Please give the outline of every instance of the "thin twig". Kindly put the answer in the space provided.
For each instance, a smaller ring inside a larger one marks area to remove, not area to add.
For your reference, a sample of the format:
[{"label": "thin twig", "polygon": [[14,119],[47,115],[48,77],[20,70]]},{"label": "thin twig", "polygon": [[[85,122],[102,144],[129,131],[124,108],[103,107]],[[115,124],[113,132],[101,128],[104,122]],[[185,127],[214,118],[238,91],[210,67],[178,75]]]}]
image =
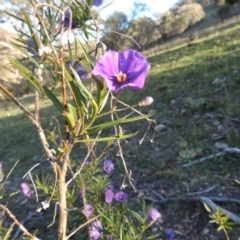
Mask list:
[{"label": "thin twig", "polygon": [[38,195],[36,187],[31,175],[30,171],[29,173],[28,173],[34,188],[36,195],[36,201],[38,204]]},{"label": "thin twig", "polygon": [[1,83],[0,86],[0,90],[2,90],[12,101],[13,102],[17,105],[30,120],[32,123],[37,129],[41,142],[45,152],[45,156],[47,160],[54,160],[55,158],[52,153],[50,149],[48,148],[49,146],[47,139],[45,135],[41,126],[35,118],[35,116],[30,112],[15,98],[13,94],[8,91]]},{"label": "thin twig", "polygon": [[30,237],[34,240],[40,240],[40,239],[31,234],[18,220],[7,207],[1,204],[0,203],[0,208],[1,208],[7,212],[9,216],[15,223],[24,233],[25,234]]},{"label": "thin twig", "polygon": [[66,239],[68,239],[72,236],[78,231],[82,228],[90,223],[94,220],[98,218],[100,215],[97,216],[93,218],[92,218],[83,224],[81,225],[66,237]]},{"label": "thin twig", "polygon": [[13,230],[13,228],[15,224],[15,222],[13,222],[10,227],[9,227],[7,232],[3,240],[8,240],[10,235]]},{"label": "thin twig", "polygon": [[89,149],[87,154],[82,164],[81,165],[81,166],[78,170],[72,177],[73,178],[69,179],[67,183],[66,184],[67,187],[78,175],[82,170],[82,169],[84,166],[91,153],[92,152],[94,147],[96,143],[95,141],[91,146],[91,148]]},{"label": "thin twig", "polygon": [[213,186],[209,188],[201,191],[189,193],[186,194],[187,196],[198,195],[209,192],[216,188],[216,186]]},{"label": "thin twig", "polygon": [[55,205],[55,209],[52,223],[51,223],[46,227],[48,228],[54,224],[55,222],[56,215],[57,211],[57,205],[59,205],[59,202],[56,202]]}]

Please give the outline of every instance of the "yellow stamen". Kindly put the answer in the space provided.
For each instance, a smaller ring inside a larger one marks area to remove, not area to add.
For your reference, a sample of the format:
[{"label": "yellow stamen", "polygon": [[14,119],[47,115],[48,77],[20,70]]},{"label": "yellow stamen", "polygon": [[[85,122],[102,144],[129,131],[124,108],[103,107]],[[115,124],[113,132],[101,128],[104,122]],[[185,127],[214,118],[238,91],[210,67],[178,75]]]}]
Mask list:
[{"label": "yellow stamen", "polygon": [[119,72],[119,74],[115,77],[117,77],[117,81],[120,83],[122,83],[126,81],[127,79],[127,75],[122,73],[123,72]]}]

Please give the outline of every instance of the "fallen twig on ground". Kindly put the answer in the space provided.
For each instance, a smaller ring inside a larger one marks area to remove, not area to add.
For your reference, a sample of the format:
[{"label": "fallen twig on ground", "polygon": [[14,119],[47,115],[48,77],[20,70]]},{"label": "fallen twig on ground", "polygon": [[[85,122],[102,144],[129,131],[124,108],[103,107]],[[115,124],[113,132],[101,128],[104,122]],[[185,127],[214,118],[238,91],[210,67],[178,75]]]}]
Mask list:
[{"label": "fallen twig on ground", "polygon": [[[172,198],[156,199],[149,197],[144,197],[145,200],[148,200],[156,203],[163,204],[170,202],[177,201],[190,201],[188,202],[195,201],[199,201],[204,196],[189,197],[189,195],[187,195],[185,196],[178,197]],[[213,201],[220,202],[227,202],[240,204],[240,199],[231,198],[227,197],[213,197],[211,196],[207,198]]]},{"label": "fallen twig on ground", "polygon": [[224,150],[224,151],[214,154],[211,155],[206,157],[201,158],[197,160],[195,160],[187,164],[182,165],[182,167],[188,167],[194,164],[203,162],[207,160],[212,159],[216,157],[218,157],[226,154],[227,153],[231,153],[240,154],[240,149],[238,148],[227,148],[225,149]]},{"label": "fallen twig on ground", "polygon": [[[201,202],[204,203],[212,209],[212,210],[217,211],[217,210],[219,207],[219,206],[215,204],[212,200],[206,197],[200,197]],[[239,217],[233,213],[228,211],[221,207],[221,212],[225,215],[229,217],[232,221],[236,222],[240,222],[240,217]]]}]

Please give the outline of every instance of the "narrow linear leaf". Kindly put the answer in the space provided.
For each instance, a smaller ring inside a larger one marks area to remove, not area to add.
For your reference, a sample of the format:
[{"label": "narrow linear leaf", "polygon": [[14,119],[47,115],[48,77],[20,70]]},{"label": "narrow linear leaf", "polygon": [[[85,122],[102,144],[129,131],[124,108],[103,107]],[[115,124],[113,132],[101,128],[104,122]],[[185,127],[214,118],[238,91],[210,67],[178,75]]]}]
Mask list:
[{"label": "narrow linear leaf", "polygon": [[24,77],[32,83],[37,89],[40,93],[44,94],[44,91],[41,85],[38,80],[32,73],[29,69],[24,66],[18,61],[14,59],[9,59],[10,63],[11,63],[20,71],[23,76]]},{"label": "narrow linear leaf", "polygon": [[64,109],[63,106],[63,105],[59,100],[52,92],[52,91],[48,89],[44,84],[43,87],[44,91],[47,96],[53,103],[58,109],[62,114]]},{"label": "narrow linear leaf", "polygon": [[153,113],[145,115],[144,115],[132,117],[130,118],[122,118],[114,121],[108,122],[91,127],[88,131],[87,131],[90,136],[93,133],[100,132],[98,131],[103,130],[111,127],[117,125],[121,124],[126,123],[132,122],[144,119],[152,117],[155,114]]},{"label": "narrow linear leaf", "polygon": [[135,132],[135,133],[124,135],[117,137],[105,137],[101,138],[89,139],[78,140],[75,142],[96,142],[111,141],[125,139],[130,138],[136,135],[139,132]]}]

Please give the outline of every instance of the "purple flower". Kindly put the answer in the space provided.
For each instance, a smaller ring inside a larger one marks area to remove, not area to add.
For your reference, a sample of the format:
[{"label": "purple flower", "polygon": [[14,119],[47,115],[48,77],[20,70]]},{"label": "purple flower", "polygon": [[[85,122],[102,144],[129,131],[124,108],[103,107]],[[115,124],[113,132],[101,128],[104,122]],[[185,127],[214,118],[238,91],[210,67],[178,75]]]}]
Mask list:
[{"label": "purple flower", "polygon": [[27,43],[27,51],[32,54],[35,55],[37,53],[36,49],[36,45],[33,39],[31,38],[30,38]]},{"label": "purple flower", "polygon": [[30,197],[34,191],[31,190],[27,183],[22,183],[21,186],[23,194],[27,197]]},{"label": "purple flower", "polygon": [[167,240],[174,240],[175,238],[175,234],[173,230],[171,229],[167,229],[166,228],[165,233]]},{"label": "purple flower", "polygon": [[107,189],[105,192],[105,202],[109,204],[111,204],[113,200],[114,196],[114,193],[112,189]]},{"label": "purple flower", "polygon": [[[64,15],[64,23],[63,21],[64,28],[69,28],[70,25],[71,15],[69,10],[67,10]],[[79,25],[77,21],[72,16],[72,22],[71,29],[74,29],[79,27]]]},{"label": "purple flower", "polygon": [[152,208],[149,212],[147,219],[148,222],[156,221],[158,218],[161,218],[161,215],[156,208]]},{"label": "purple flower", "polygon": [[94,210],[93,206],[90,204],[86,204],[83,210],[82,211],[83,214],[87,217],[89,217],[93,214]]},{"label": "purple flower", "polygon": [[114,170],[114,165],[111,160],[106,160],[105,159],[103,168],[106,173],[109,174]]},{"label": "purple flower", "polygon": [[79,195],[82,199],[83,198],[85,194],[85,190],[81,190],[79,191]]},{"label": "purple flower", "polygon": [[95,220],[92,224],[91,231],[90,229],[91,237],[93,240],[98,240],[102,234],[103,230],[101,222],[98,220],[96,222]]},{"label": "purple flower", "polygon": [[105,240],[113,240],[115,239],[111,236],[107,236],[107,239]]},{"label": "purple flower", "polygon": [[103,0],[93,0],[93,5],[97,7],[101,6],[103,4]]},{"label": "purple flower", "polygon": [[2,167],[2,163],[0,161],[0,183],[2,180],[4,175],[3,174]]},{"label": "purple flower", "polygon": [[81,80],[85,80],[87,77],[88,73],[80,63],[76,62],[70,62],[67,67],[67,68],[70,72],[70,66],[73,67],[79,76]]},{"label": "purple flower", "polygon": [[105,79],[108,89],[113,92],[116,92],[126,87],[133,90],[142,89],[144,85],[147,73],[150,68],[149,64],[142,54],[132,49],[129,49],[120,53],[113,51],[109,50],[106,54],[101,57],[91,73],[94,75],[99,76]]},{"label": "purple flower", "polygon": [[119,202],[123,202],[121,203],[126,202],[127,198],[127,194],[122,191],[119,191],[119,192],[115,194],[115,200]]}]

